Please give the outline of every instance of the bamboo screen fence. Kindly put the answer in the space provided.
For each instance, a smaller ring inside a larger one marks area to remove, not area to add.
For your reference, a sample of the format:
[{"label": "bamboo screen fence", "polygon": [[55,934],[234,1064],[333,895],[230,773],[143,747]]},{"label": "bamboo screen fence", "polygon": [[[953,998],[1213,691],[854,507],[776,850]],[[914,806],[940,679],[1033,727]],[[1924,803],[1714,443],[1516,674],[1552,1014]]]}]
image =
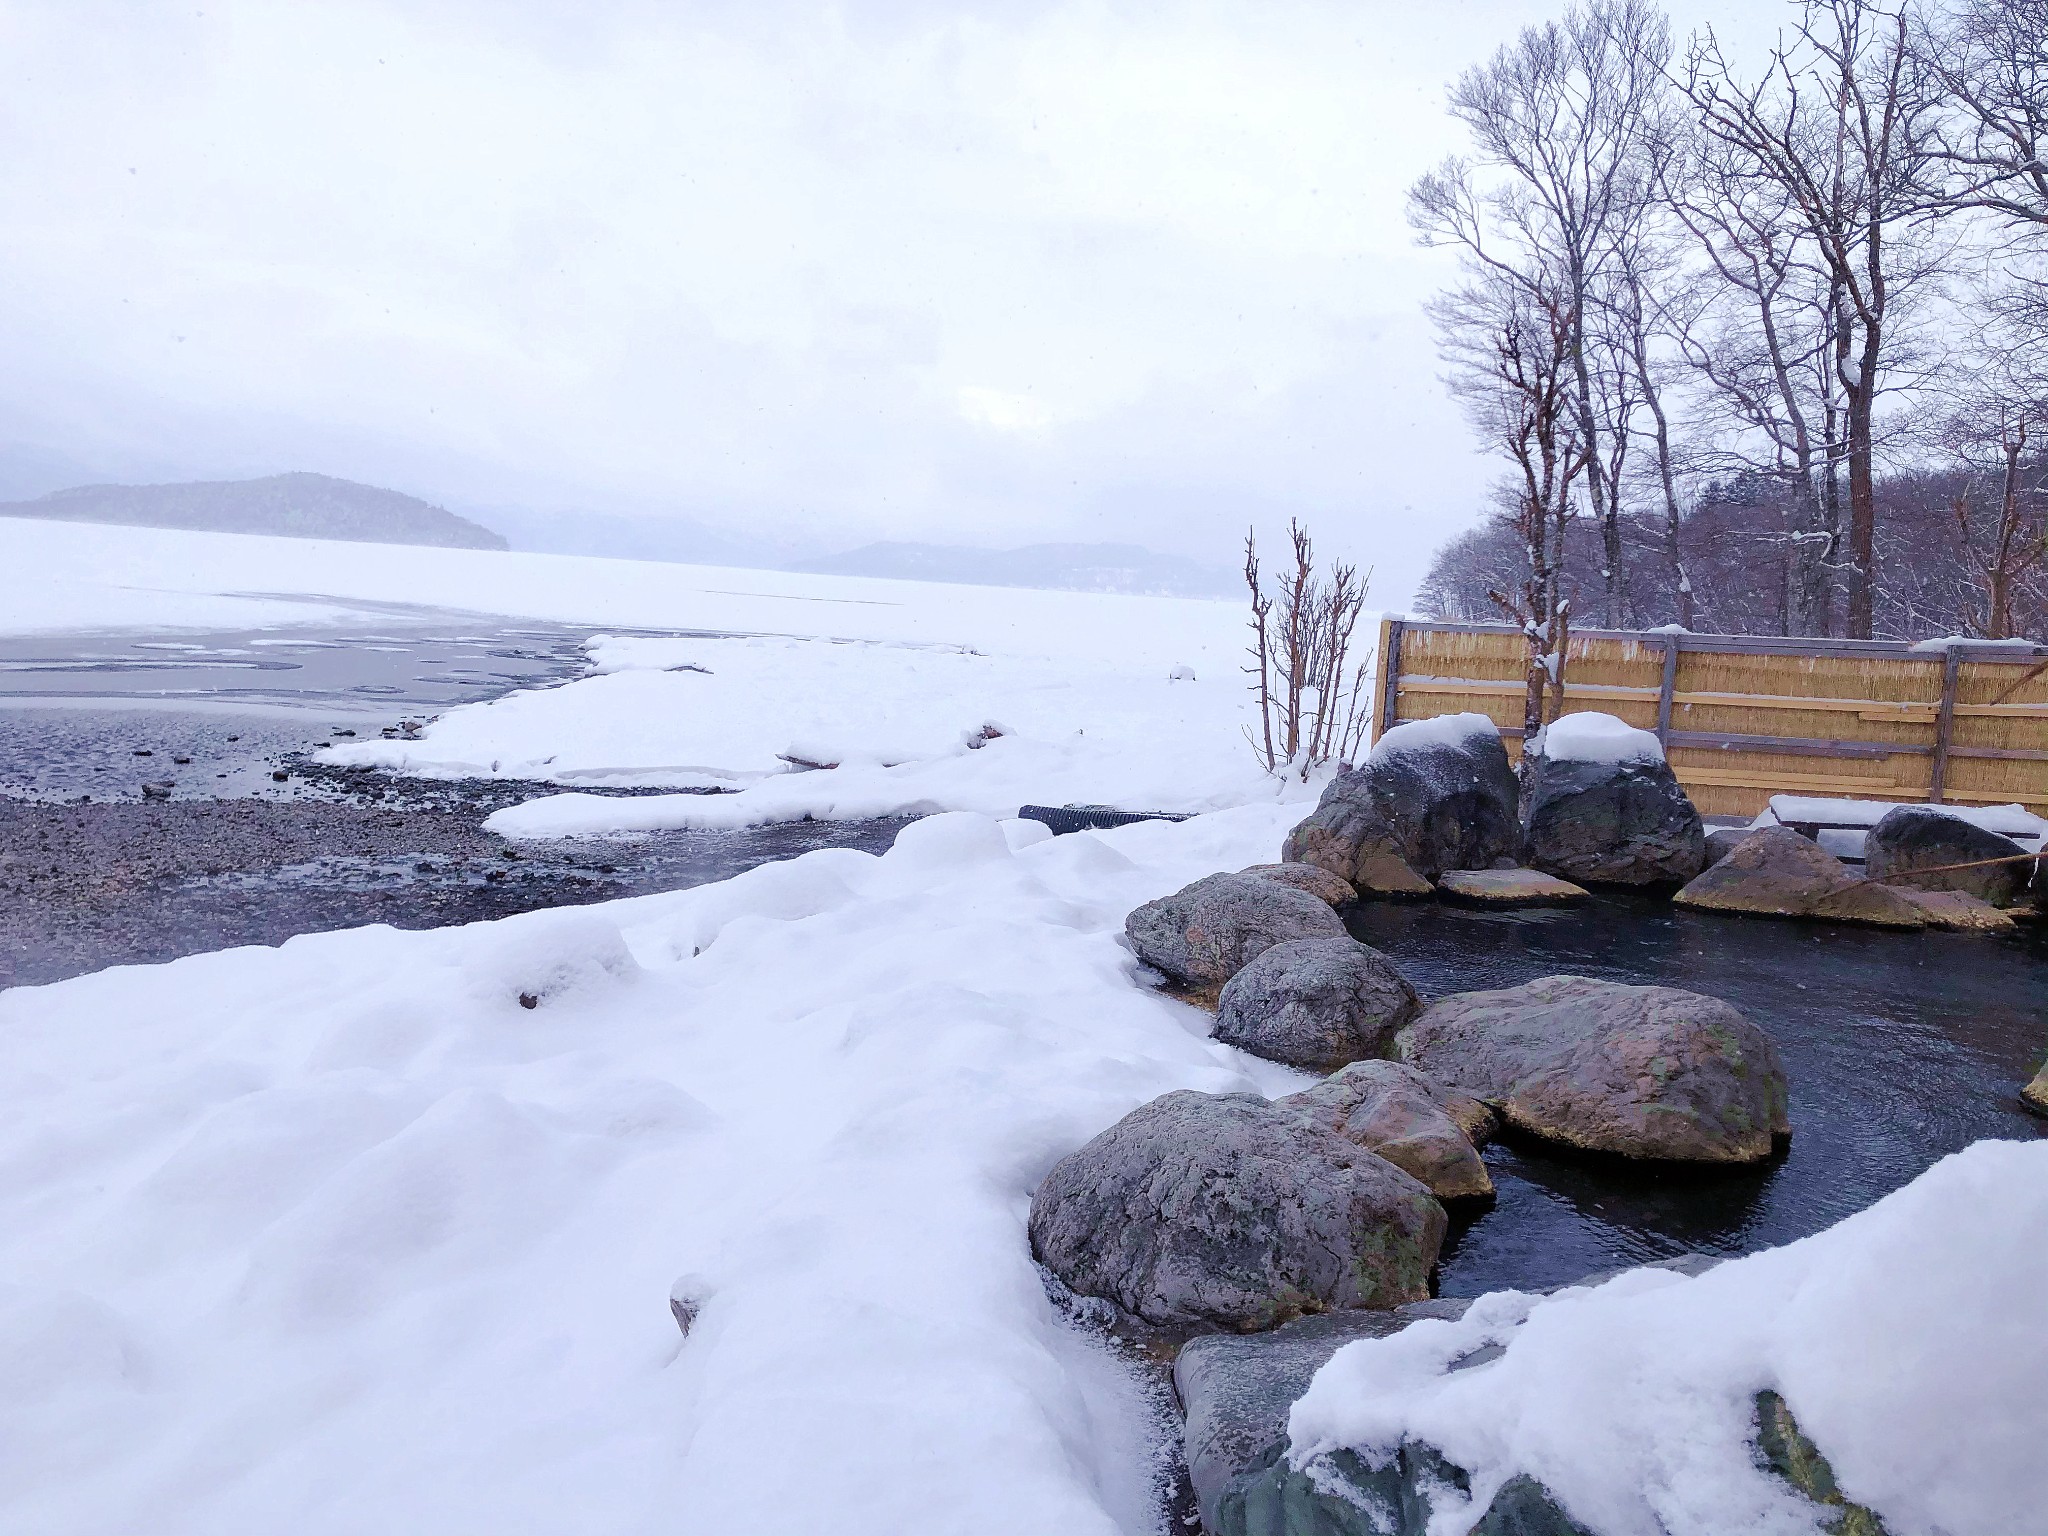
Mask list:
[{"label": "bamboo screen fence", "polygon": [[[1599,710],[1659,734],[1676,776],[1704,815],[1751,816],[1775,794],[1980,805],[2014,803],[2048,813],[2048,647],[1961,643],[1928,651],[1893,643],[1595,630],[1571,634],[1564,664],[1564,711]],[[1518,755],[1527,668],[1526,640],[1515,628],[1389,619],[1382,622],[1373,736],[1398,722],[1467,711],[1488,715]]]}]

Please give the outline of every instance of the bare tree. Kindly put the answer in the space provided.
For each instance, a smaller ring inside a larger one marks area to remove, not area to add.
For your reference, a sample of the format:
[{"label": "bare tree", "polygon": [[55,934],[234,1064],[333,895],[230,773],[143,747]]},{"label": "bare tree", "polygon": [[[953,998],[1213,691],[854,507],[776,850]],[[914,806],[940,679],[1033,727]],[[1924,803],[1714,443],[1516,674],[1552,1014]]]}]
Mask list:
[{"label": "bare tree", "polygon": [[1619,625],[1626,609],[1620,541],[1620,478],[1626,465],[1629,418],[1640,398],[1633,369],[1601,367],[1593,313],[1619,244],[1650,203],[1651,188],[1641,147],[1665,90],[1670,47],[1667,23],[1649,0],[1594,0],[1568,8],[1561,20],[1526,29],[1486,64],[1464,72],[1450,93],[1450,110],[1469,130],[1475,151],[1472,161],[1452,160],[1411,193],[1411,217],[1424,244],[1457,246],[1477,266],[1499,263],[1509,275],[1543,268],[1550,297],[1561,304],[1575,434],[1579,440],[1587,495],[1607,556],[1603,579],[1607,622]]},{"label": "bare tree", "polygon": [[1711,136],[1694,132],[1667,162],[1661,190],[1704,262],[1688,282],[1666,285],[1655,296],[1696,386],[1695,425],[1705,429],[1690,451],[1695,470],[1708,475],[1755,472],[1777,478],[1787,489],[1775,541],[1779,551],[1783,633],[1827,636],[1833,629],[1833,578],[1839,545],[1843,399],[1834,365],[1836,333],[1841,316],[1839,286],[1818,261],[1783,184],[1753,175],[1748,155]]},{"label": "bare tree", "polygon": [[1932,267],[1903,240],[1930,209],[1927,185],[1935,149],[1936,88],[1911,41],[1907,15],[1863,0],[1809,0],[1757,84],[1741,84],[1710,31],[1688,51],[1684,85],[1705,134],[1732,154],[1739,175],[1770,187],[1825,279],[1834,316],[1831,363],[1843,399],[1843,458],[1850,493],[1846,557],[1848,631],[1857,638],[1872,634],[1874,562],[1876,410],[1898,350],[1894,331],[1902,298]]},{"label": "bare tree", "polygon": [[1371,658],[1353,658],[1354,632],[1367,595],[1371,574],[1361,577],[1354,566],[1336,562],[1325,577],[1317,572],[1312,538],[1297,522],[1289,523],[1292,566],[1271,584],[1262,577],[1254,532],[1247,531],[1244,571],[1250,595],[1254,641],[1250,651],[1260,714],[1260,733],[1249,738],[1268,772],[1296,771],[1304,780],[1314,768],[1335,758],[1352,759],[1370,722],[1363,689]]},{"label": "bare tree", "polygon": [[1944,11],[1916,22],[1913,41],[1923,69],[1938,83],[1945,98],[1935,141],[1936,170],[1945,174],[1941,190],[1951,206],[1987,210],[2015,224],[2048,228],[2048,0],[1961,0]]},{"label": "bare tree", "polygon": [[1442,354],[1450,366],[1448,384],[1488,443],[1511,461],[1515,471],[1501,489],[1505,521],[1513,530],[1521,553],[1514,584],[1487,592],[1494,607],[1520,626],[1528,642],[1524,728],[1532,733],[1544,725],[1545,693],[1562,667],[1570,603],[1562,591],[1567,533],[1573,518],[1571,491],[1588,460],[1573,396],[1575,318],[1567,281],[1537,264],[1519,270],[1485,264],[1466,283],[1430,304]]}]

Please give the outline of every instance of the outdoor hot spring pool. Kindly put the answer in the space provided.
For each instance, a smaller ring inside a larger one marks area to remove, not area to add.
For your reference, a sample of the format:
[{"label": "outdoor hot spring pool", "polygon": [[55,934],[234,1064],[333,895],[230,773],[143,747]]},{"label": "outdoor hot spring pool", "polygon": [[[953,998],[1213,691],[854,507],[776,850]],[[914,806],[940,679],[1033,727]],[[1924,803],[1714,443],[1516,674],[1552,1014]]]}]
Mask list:
[{"label": "outdoor hot spring pool", "polygon": [[1647,1172],[1531,1146],[1496,1142],[1485,1154],[1499,1194],[1492,1208],[1454,1223],[1439,1275],[1445,1296],[1567,1283],[1593,1272],[1694,1251],[1742,1254],[1809,1235],[1902,1186],[1941,1157],[1981,1138],[2034,1138],[2048,1127],[2022,1109],[2017,1094],[2048,1048],[2048,937],[2037,927],[2006,938],[1939,932],[1901,933],[1831,924],[1689,913],[1647,895],[1601,894],[1578,906],[1485,911],[1434,903],[1369,902],[1351,910],[1352,934],[1392,957],[1424,995],[1516,985],[1546,975],[1567,973],[1702,992],[1731,1001],[1774,1038],[1789,1078],[1793,1138],[1788,1153],[1763,1168],[1731,1173]]}]

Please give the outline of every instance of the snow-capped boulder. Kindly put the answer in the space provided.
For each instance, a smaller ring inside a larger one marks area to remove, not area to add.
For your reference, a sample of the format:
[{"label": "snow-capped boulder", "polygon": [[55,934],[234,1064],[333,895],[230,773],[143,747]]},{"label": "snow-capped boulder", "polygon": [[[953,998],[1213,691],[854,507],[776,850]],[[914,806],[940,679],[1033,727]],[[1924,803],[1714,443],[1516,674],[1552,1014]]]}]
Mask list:
[{"label": "snow-capped boulder", "polygon": [[1519,788],[1497,728],[1485,715],[1461,714],[1405,723],[1387,730],[1375,744],[1363,768],[1373,801],[1396,834],[1408,863],[1432,881],[1448,869],[1487,869],[1504,860],[1516,863],[1521,841],[1518,813]]},{"label": "snow-capped boulder", "polygon": [[2017,841],[1930,806],[1900,806],[1888,812],[1866,837],[1866,875],[1890,877],[1889,883],[1933,891],[1959,891],[1999,907],[2009,906],[2024,895],[2032,866],[2019,862],[1970,869],[1923,873],[1944,866],[1990,859],[2019,858],[2027,852]]},{"label": "snow-capped boulder", "polygon": [[[1342,1348],[1357,1341],[1391,1338],[1418,1322],[1458,1323],[1473,1305],[1471,1298],[1441,1298],[1376,1312],[1338,1312],[1300,1318],[1271,1331],[1249,1335],[1212,1334],[1191,1340],[1179,1351],[1173,1370],[1176,1395],[1184,1410],[1183,1436],[1190,1479],[1203,1529],[1210,1536],[1409,1536],[1426,1530],[1435,1499],[1470,1491],[1470,1477],[1426,1443],[1407,1438],[1376,1465],[1347,1448],[1327,1450],[1294,1466],[1288,1457],[1290,1412],[1321,1369]],[[1540,1484],[1525,1476],[1504,1482],[1473,1531],[1485,1536],[1569,1536],[1580,1529],[1568,1522]],[[1714,1266],[1713,1258],[1688,1256],[1648,1267],[1690,1276]]]},{"label": "snow-capped boulder", "polygon": [[[1211,1536],[1277,1536],[1281,1533],[1367,1531],[1362,1509],[1333,1489],[1324,1495],[1306,1472],[1297,1472],[1286,1463],[1288,1413],[1324,1363],[1341,1347],[1357,1339],[1387,1337],[1422,1319],[1456,1320],[1471,1304],[1469,1298],[1418,1301],[1385,1311],[1341,1311],[1301,1317],[1269,1332],[1247,1335],[1210,1333],[1187,1342],[1172,1367],[1176,1394],[1184,1410],[1183,1438],[1190,1478],[1203,1530]],[[1340,1450],[1334,1459],[1348,1471],[1365,1471],[1358,1458]],[[1398,1479],[1390,1506],[1399,1509]]]},{"label": "snow-capped boulder", "polygon": [[1811,840],[1783,826],[1767,826],[1750,832],[1727,856],[1685,885],[1673,898],[1678,904],[1708,910],[1766,915],[1811,917],[1899,928],[1925,927],[1928,917],[1908,899],[1884,885],[1861,883],[1842,863]]},{"label": "snow-capped boulder", "polygon": [[1354,904],[1358,898],[1358,892],[1349,882],[1338,875],[1313,863],[1298,862],[1292,863],[1282,862],[1249,866],[1239,873],[1275,881],[1305,891],[1336,908]]},{"label": "snow-capped boulder", "polygon": [[1523,758],[1523,831],[1530,865],[1573,881],[1633,885],[1687,882],[1706,864],[1705,830],[1700,816],[1672,774],[1656,736],[1604,713],[1584,712],[1563,716],[1540,732]]},{"label": "snow-capped boulder", "polygon": [[1034,1195],[1028,1227],[1034,1256],[1077,1293],[1107,1299],[1148,1324],[1170,1328],[1264,1329],[1302,1314],[1343,1308],[1385,1308],[1422,1299],[1448,1223],[1443,1208],[1422,1184],[1381,1157],[1254,1094],[1207,1095],[1182,1089],[1143,1105],[1054,1166]]},{"label": "snow-capped boulder", "polygon": [[1490,868],[1502,862],[1515,862],[1521,840],[1518,812],[1519,789],[1496,726],[1483,715],[1461,714],[1404,723],[1384,732],[1363,765],[1340,774],[1327,787],[1315,813],[1290,834],[1282,858],[1318,864],[1346,878],[1363,893],[1420,894],[1446,870]]},{"label": "snow-capped boulder", "polygon": [[1550,1141],[1636,1159],[1740,1164],[1764,1160],[1788,1131],[1786,1078],[1771,1040],[1732,1006],[1719,999],[1668,988],[1630,986],[1577,976],[1555,976],[1510,989],[1453,994],[1431,1004],[1395,1038],[1394,1054],[1436,1081],[1484,1100],[1512,1127]]},{"label": "snow-capped boulder", "polygon": [[1415,989],[1383,954],[1348,937],[1288,941],[1273,946],[1252,960],[1225,985],[1220,996],[1215,1038],[1262,1057],[1319,1073],[1333,1072],[1347,1064],[1381,1054],[1395,1033],[1416,1014],[1419,1004]]},{"label": "snow-capped boulder", "polygon": [[1440,1200],[1490,1196],[1494,1188],[1476,1146],[1490,1137],[1496,1118],[1483,1102],[1467,1094],[1437,1084],[1411,1066],[1388,1060],[1357,1061],[1314,1087],[1276,1101],[1280,1107],[1294,1110],[1378,1154],[1424,1183]]},{"label": "snow-capped boulder", "polygon": [[1252,875],[1223,873],[1202,878],[1172,894],[1135,908],[1126,919],[1126,934],[1138,958],[1180,984],[1198,988],[1221,985],[1272,945],[1296,939],[1346,937],[1344,926],[1327,902],[1300,889]]}]

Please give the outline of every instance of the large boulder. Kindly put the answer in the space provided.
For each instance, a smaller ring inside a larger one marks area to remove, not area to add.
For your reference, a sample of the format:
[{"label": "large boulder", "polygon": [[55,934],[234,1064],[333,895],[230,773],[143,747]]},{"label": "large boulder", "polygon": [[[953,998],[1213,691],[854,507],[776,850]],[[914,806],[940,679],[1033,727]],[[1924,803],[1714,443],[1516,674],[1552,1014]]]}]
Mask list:
[{"label": "large boulder", "polygon": [[1361,894],[1400,896],[1428,895],[1433,883],[1408,864],[1393,828],[1364,794],[1363,779],[1345,774],[1327,786],[1318,807],[1289,833],[1282,850],[1283,862],[1321,868],[1343,879]]},{"label": "large boulder", "polygon": [[1706,910],[1778,916],[1801,916],[1902,928],[1925,927],[1928,918],[1911,901],[1882,885],[1863,883],[1850,874],[1846,866],[1809,839],[1783,826],[1769,826],[1750,832],[1728,855],[1687,884],[1672,898],[1680,905]]},{"label": "large boulder", "polygon": [[1315,813],[1289,834],[1282,859],[1317,864],[1342,876],[1364,893],[1422,894],[1447,870],[1488,868],[1517,861],[1521,840],[1518,785],[1497,728],[1484,715],[1466,714],[1405,723],[1384,732],[1363,765],[1340,773],[1327,787]]},{"label": "large boulder", "polygon": [[1448,870],[1490,868],[1502,862],[1517,863],[1520,849],[1519,787],[1497,727],[1483,715],[1465,714],[1404,723],[1383,733],[1361,770],[1374,804],[1397,836],[1407,863],[1432,881]]},{"label": "large boulder", "polygon": [[1126,919],[1126,934],[1138,958],[1184,986],[1199,987],[1223,984],[1262,952],[1276,944],[1297,939],[1345,937],[1346,929],[1328,903],[1302,890],[1253,875],[1225,873],[1205,877],[1171,895],[1135,908]]},{"label": "large boulder", "polygon": [[2033,869],[2029,863],[2017,862],[1954,871],[1940,867],[1992,859],[2022,859],[2027,851],[2015,841],[1931,806],[1899,806],[1888,812],[1867,835],[1864,866],[1868,877],[1887,877],[1888,883],[1927,890],[1961,892],[1998,907],[2010,906],[2024,895]]},{"label": "large boulder", "polygon": [[1395,1054],[1436,1081],[1483,1099],[1517,1130],[1578,1148],[1646,1160],[1739,1164],[1768,1159],[1777,1139],[1789,1133],[1786,1080],[1775,1048],[1767,1036],[1725,1001],[1669,988],[1630,986],[1577,976],[1556,976],[1511,989],[1454,994],[1432,1003],[1395,1039]]},{"label": "large boulder", "polygon": [[1420,1005],[1414,988],[1383,954],[1348,937],[1280,942],[1257,956],[1223,987],[1214,1037],[1259,1056],[1318,1073],[1332,1072],[1349,1063],[1382,1054],[1395,1032],[1413,1018]]},{"label": "large boulder", "polygon": [[1138,1108],[1054,1166],[1034,1196],[1028,1227],[1034,1254],[1060,1280],[1077,1293],[1107,1299],[1146,1323],[1165,1328],[1259,1330],[1307,1313],[1350,1308],[1385,1308],[1422,1299],[1448,1223],[1443,1208],[1421,1183],[1368,1150],[1252,1094],[1205,1095],[1183,1089]]},{"label": "large boulder", "polygon": [[1893,889],[1932,927],[1975,932],[2009,932],[2017,927],[2012,914],[1964,892],[1924,890],[1906,886],[1887,886]]},{"label": "large boulder", "polygon": [[1490,1196],[1494,1192],[1490,1177],[1476,1147],[1491,1135],[1495,1117],[1481,1100],[1435,1083],[1411,1066],[1388,1060],[1357,1061],[1314,1087],[1275,1101],[1281,1108],[1294,1110],[1384,1158],[1422,1182],[1441,1200]]},{"label": "large boulder", "polygon": [[1573,881],[1628,885],[1682,883],[1699,874],[1707,862],[1704,822],[1669,768],[1656,737],[1604,714],[1584,713],[1564,716],[1543,731],[1523,759],[1523,831],[1530,865]]},{"label": "large boulder", "polygon": [[1358,891],[1344,878],[1315,864],[1306,862],[1282,862],[1247,867],[1239,873],[1273,881],[1305,891],[1336,909],[1353,904],[1358,900]]}]

